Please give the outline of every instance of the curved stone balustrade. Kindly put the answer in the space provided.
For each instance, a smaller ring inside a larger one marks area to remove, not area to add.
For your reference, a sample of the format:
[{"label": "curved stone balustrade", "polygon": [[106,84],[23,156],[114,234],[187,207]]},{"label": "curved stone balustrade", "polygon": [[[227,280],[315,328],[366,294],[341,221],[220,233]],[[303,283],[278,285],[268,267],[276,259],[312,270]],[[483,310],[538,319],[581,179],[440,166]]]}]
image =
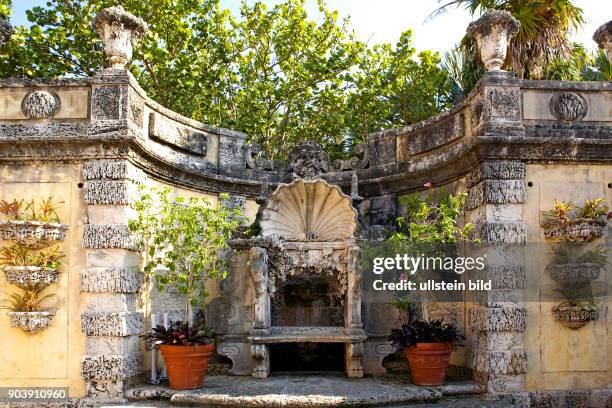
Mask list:
[{"label": "curved stone balustrade", "polygon": [[[255,198],[261,193],[261,180],[267,179],[271,185],[292,180],[300,161],[318,157],[311,145],[298,146],[293,159],[286,163],[269,161],[259,154],[256,146],[247,146],[244,133],[206,125],[173,112],[152,101],[126,70],[106,70],[89,79],[63,79],[35,80],[8,78],[0,80],[0,97],[6,109],[0,113],[0,160],[28,162],[39,159],[69,161],[126,158],[155,177],[173,184],[211,192],[224,192]],[[426,181],[436,184],[459,178],[484,159],[591,162],[609,161],[612,156],[612,139],[610,103],[612,96],[612,84],[605,82],[572,82],[520,80],[505,72],[491,72],[486,74],[466,100],[453,109],[409,126],[370,134],[367,144],[359,146],[356,158],[331,164],[324,156],[318,166],[319,176],[349,192],[354,173],[359,179],[359,194],[365,198],[386,194],[403,193],[420,189]],[[45,104],[30,109],[32,95],[43,95]]]}]

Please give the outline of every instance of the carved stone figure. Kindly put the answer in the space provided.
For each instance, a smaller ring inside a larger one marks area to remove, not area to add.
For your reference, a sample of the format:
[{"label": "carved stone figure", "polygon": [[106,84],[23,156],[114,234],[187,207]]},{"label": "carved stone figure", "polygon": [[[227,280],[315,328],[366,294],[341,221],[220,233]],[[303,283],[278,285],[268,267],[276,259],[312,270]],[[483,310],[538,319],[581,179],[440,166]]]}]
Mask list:
[{"label": "carved stone figure", "polygon": [[0,47],[2,47],[5,42],[10,38],[13,32],[13,29],[10,23],[5,19],[1,17],[0,18]]},{"label": "carved stone figure", "polygon": [[121,6],[115,6],[101,10],[96,16],[93,22],[94,28],[103,41],[106,54],[113,69],[123,69],[132,56],[132,48],[144,35],[148,29],[147,24],[141,19],[124,10]]},{"label": "carved stone figure", "polygon": [[479,19],[471,23],[468,27],[467,34],[477,42],[482,60],[487,71],[499,71],[504,62],[507,52],[508,44],[512,37],[517,34],[520,24],[509,12],[505,11],[494,10],[488,12]]},{"label": "carved stone figure", "polygon": [[585,99],[578,94],[571,92],[564,92],[566,93],[555,94],[550,101],[550,110],[553,115],[556,118],[561,121],[571,122],[580,120],[587,114],[587,103]]},{"label": "carved stone figure", "polygon": [[330,170],[330,160],[327,154],[319,144],[311,141],[305,141],[295,146],[289,154],[288,158],[289,170],[291,171],[294,178],[314,179],[319,177],[320,174],[325,173]]},{"label": "carved stone figure", "polygon": [[46,91],[35,91],[27,94],[24,98],[22,104],[22,111],[27,118],[32,119],[46,119],[51,117],[57,110],[59,106],[59,98],[55,95]]},{"label": "carved stone figure", "polygon": [[604,49],[607,54],[608,60],[612,62],[612,20],[611,20],[599,27],[594,33],[593,40],[598,44],[600,48]]}]

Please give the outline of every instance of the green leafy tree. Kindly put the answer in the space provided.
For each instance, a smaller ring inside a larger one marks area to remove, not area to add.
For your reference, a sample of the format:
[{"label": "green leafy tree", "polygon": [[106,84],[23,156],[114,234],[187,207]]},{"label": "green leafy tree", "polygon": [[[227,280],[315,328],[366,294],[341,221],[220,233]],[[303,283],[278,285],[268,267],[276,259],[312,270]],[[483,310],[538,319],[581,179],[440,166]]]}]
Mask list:
[{"label": "green leafy tree", "polygon": [[449,107],[450,82],[447,72],[440,67],[440,54],[429,51],[423,51],[417,54],[412,44],[412,30],[406,30],[394,48],[389,44],[377,45],[363,53],[358,66],[351,78],[352,87],[347,99],[347,120],[352,135],[358,141],[365,141],[369,133],[394,127],[408,125],[430,117]]},{"label": "green leafy tree", "polygon": [[101,43],[91,26],[92,17],[102,9],[120,3],[126,10],[146,20],[151,30],[134,51],[134,57],[128,68],[152,98],[168,108],[202,122],[246,132],[252,141],[261,145],[272,158],[281,158],[299,141],[310,140],[320,143],[335,157],[347,155],[351,145],[365,138],[369,132],[412,123],[437,113],[449,105],[443,95],[447,92],[446,73],[439,68],[439,55],[426,51],[417,55],[410,42],[411,32],[404,33],[396,47],[386,44],[369,47],[356,40],[347,20],[342,20],[320,0],[319,17],[315,22],[307,16],[303,0],[286,0],[271,7],[243,2],[238,17],[220,7],[219,0],[62,0],[49,0],[46,6],[33,8],[27,11],[30,27],[17,27],[14,35],[1,51],[0,76],[36,77],[91,76],[106,66]]},{"label": "green leafy tree", "polygon": [[193,307],[203,307],[208,295],[205,284],[208,279],[225,275],[224,264],[221,257],[221,251],[226,248],[232,233],[240,226],[242,218],[241,211],[226,204],[227,195],[220,195],[220,204],[213,204],[207,197],[177,197],[171,198],[169,189],[159,190],[140,188],[140,196],[133,205],[137,216],[128,222],[129,229],[133,232],[143,251],[143,269],[145,274],[152,277],[156,286],[160,291],[169,286],[177,288],[186,297],[188,324],[193,324]]},{"label": "green leafy tree", "polygon": [[448,194],[444,190],[440,190],[436,193],[427,193],[424,197],[417,192],[401,198],[401,203],[407,216],[401,216],[397,218],[398,226],[406,232],[397,232],[390,237],[391,241],[431,244],[456,244],[462,242],[478,242],[473,236],[475,227],[471,222],[461,226],[458,222],[459,218],[464,212],[467,193]]}]

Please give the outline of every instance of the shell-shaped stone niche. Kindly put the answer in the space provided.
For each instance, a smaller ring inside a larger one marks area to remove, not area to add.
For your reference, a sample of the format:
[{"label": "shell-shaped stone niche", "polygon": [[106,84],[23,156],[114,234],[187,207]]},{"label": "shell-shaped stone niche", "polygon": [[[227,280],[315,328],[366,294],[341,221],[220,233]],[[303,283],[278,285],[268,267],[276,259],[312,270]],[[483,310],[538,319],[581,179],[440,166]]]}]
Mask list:
[{"label": "shell-shaped stone niche", "polygon": [[261,232],[262,236],[277,236],[288,241],[330,241],[351,239],[355,233],[357,212],[352,206],[350,198],[341,191],[339,187],[330,185],[323,180],[309,180],[297,179],[291,183],[280,185],[277,189],[267,200],[262,213]]}]

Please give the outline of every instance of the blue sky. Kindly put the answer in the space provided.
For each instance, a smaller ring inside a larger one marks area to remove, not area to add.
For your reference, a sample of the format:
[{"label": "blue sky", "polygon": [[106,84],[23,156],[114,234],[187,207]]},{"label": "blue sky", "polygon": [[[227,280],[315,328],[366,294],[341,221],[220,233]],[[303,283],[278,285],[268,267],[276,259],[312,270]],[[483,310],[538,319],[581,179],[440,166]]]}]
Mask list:
[{"label": "blue sky", "polygon": [[[426,18],[438,5],[437,0],[327,0],[328,7],[338,10],[343,17],[350,16],[352,26],[360,39],[371,43],[389,42],[394,43],[399,39],[400,33],[409,28],[413,28],[413,43],[418,50],[429,49],[443,52],[453,47],[462,37],[471,18],[468,13],[461,9],[454,9],[444,14],[431,19]],[[590,38],[597,27],[612,18],[612,0],[575,0],[576,4],[584,9],[586,24],[579,32],[573,35],[573,40],[584,43],[588,48],[595,48],[596,44]],[[24,11],[38,5],[45,5],[47,0],[13,0],[13,10],[12,21],[13,25],[28,24]],[[237,13],[240,5],[240,0],[221,0],[222,5]],[[308,14],[316,17],[318,13],[316,0],[307,0]],[[271,6],[284,0],[262,0]],[[256,0],[248,0],[250,5]]]}]

